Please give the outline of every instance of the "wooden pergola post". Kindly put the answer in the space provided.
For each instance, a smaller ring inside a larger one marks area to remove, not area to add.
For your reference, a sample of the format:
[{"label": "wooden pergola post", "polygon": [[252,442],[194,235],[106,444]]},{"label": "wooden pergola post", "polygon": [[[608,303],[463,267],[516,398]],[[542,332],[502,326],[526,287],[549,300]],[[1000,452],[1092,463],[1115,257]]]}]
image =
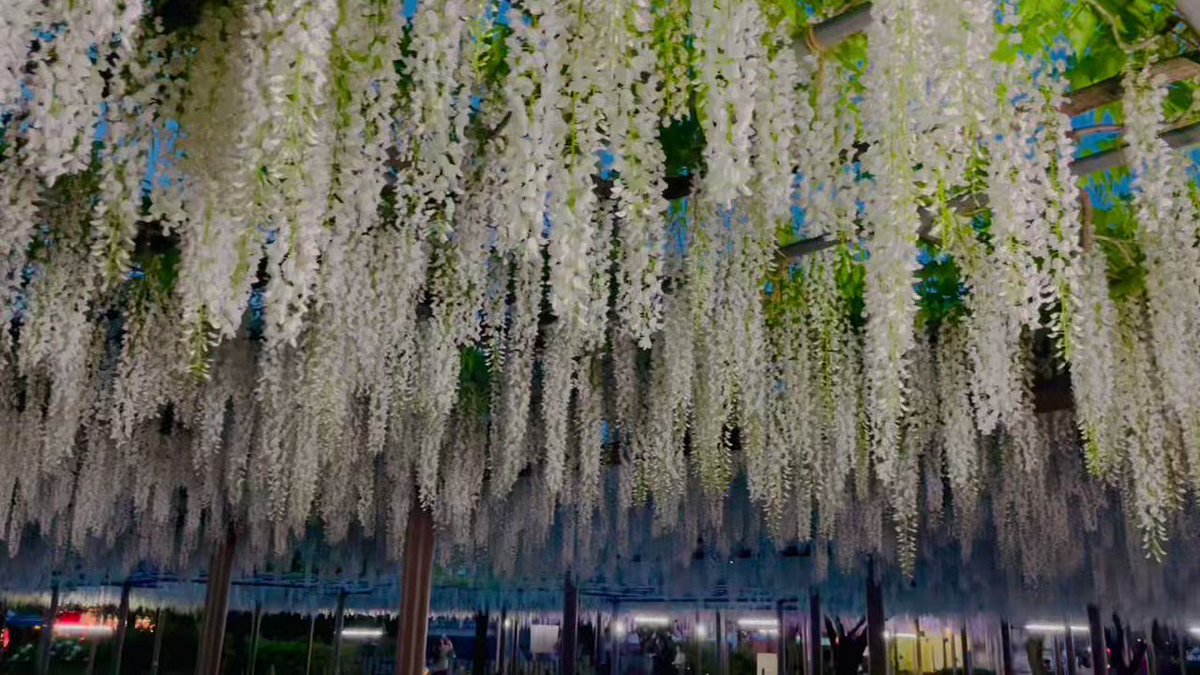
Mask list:
[{"label": "wooden pergola post", "polygon": [[886,675],[887,667],[886,648],[884,636],[886,620],[884,610],[882,589],[881,584],[875,573],[874,559],[868,561],[868,567],[866,587],[867,603],[867,631],[870,675]]},{"label": "wooden pergola post", "polygon": [[315,623],[317,615],[316,611],[310,612],[310,623],[309,627],[307,649],[306,658],[305,675],[310,675],[311,671],[314,641],[315,631]]},{"label": "wooden pergola post", "polygon": [[223,641],[227,618],[237,534],[231,526],[226,537],[213,553],[210,562],[202,624],[195,671],[196,675],[221,675]]},{"label": "wooden pergola post", "polygon": [[1066,647],[1067,670],[1066,671],[1068,675],[1077,675],[1076,653],[1073,633],[1069,619],[1064,619],[1064,623]]},{"label": "wooden pergola post", "polygon": [[577,665],[578,617],[578,589],[569,572],[564,579],[563,611],[560,642],[560,658],[562,675],[576,675]]},{"label": "wooden pergola post", "polygon": [[1012,652],[1011,629],[1008,621],[1002,621],[1000,630],[1001,632],[1001,652],[1003,667],[1003,675],[1014,675],[1014,668],[1012,660]]},{"label": "wooden pergola post", "polygon": [[344,627],[345,604],[347,593],[343,588],[339,593],[334,618],[333,659],[333,671],[334,675],[340,675],[341,669],[342,634]]},{"label": "wooden pergola post", "polygon": [[166,609],[160,607],[157,613],[157,617],[155,625],[155,633],[150,675],[158,675],[163,637],[163,633],[165,629],[166,615]]},{"label": "wooden pergola post", "polygon": [[119,604],[117,630],[114,648],[113,665],[113,675],[120,675],[122,667],[122,661],[123,649],[127,633],[130,604],[131,581],[127,579],[123,584]]},{"label": "wooden pergola post", "polygon": [[489,615],[485,610],[476,611],[475,618],[475,640],[472,671],[473,675],[486,675],[487,671],[488,649],[487,641],[489,624]]},{"label": "wooden pergola post", "polygon": [[810,589],[809,604],[809,675],[823,675],[821,634],[822,624],[821,602],[819,592],[815,589]]},{"label": "wooden pergola post", "polygon": [[719,671],[720,675],[728,675],[729,671],[729,658],[728,647],[725,635],[725,618],[721,611],[717,611],[715,620],[718,645]]},{"label": "wooden pergola post", "polygon": [[497,632],[497,667],[496,671],[498,675],[504,675],[505,669],[507,633],[507,608],[503,607],[500,614]]},{"label": "wooden pergola post", "polygon": [[788,636],[785,624],[784,600],[777,601],[777,620],[778,626],[777,647],[778,657],[777,655],[778,672],[784,674],[788,672],[787,665],[787,638]]},{"label": "wooden pergola post", "polygon": [[257,600],[255,604],[254,612],[252,618],[252,630],[249,654],[249,675],[255,675],[256,671],[256,667],[257,655],[260,639],[262,616],[262,609],[261,600]]},{"label": "wooden pergola post", "polygon": [[60,594],[58,580],[52,582],[51,602],[47,616],[43,624],[43,629],[39,639],[36,671],[38,675],[47,675],[49,671],[53,641],[53,632],[59,604]]},{"label": "wooden pergola post", "polygon": [[973,652],[968,633],[967,623],[964,621],[961,630],[961,637],[964,675],[974,675],[974,661]]},{"label": "wooden pergola post", "polygon": [[402,574],[401,603],[398,622],[396,675],[411,675],[423,673],[424,666],[433,571],[434,531],[432,514],[417,502],[410,510],[407,524]]},{"label": "wooden pergola post", "polygon": [[1105,638],[1103,625],[1101,621],[1099,607],[1094,604],[1088,604],[1087,610],[1089,629],[1090,646],[1092,654],[1092,667],[1094,675],[1104,675],[1108,672],[1107,654],[1105,644]]}]

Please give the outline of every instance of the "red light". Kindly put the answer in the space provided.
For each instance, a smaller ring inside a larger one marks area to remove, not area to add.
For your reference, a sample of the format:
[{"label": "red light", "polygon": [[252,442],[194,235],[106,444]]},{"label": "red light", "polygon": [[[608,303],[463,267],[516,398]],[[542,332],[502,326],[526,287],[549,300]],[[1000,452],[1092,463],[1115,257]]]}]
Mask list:
[{"label": "red light", "polygon": [[0,630],[0,651],[7,651],[11,643],[11,638],[8,628],[3,628],[5,629]]}]

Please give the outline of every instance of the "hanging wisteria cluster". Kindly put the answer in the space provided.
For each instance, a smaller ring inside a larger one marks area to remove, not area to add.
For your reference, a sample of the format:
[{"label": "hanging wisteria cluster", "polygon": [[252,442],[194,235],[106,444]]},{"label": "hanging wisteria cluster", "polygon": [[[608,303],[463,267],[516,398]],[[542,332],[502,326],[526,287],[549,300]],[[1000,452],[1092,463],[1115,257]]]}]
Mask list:
[{"label": "hanging wisteria cluster", "polygon": [[[872,4],[865,73],[804,47],[797,16],[772,2],[422,0],[410,16],[400,0],[207,3],[179,27],[136,0],[17,0],[0,9],[0,254],[6,350],[0,377],[0,537],[13,554],[30,531],[79,550],[141,531],[136,556],[178,561],[235,526],[257,556],[283,555],[317,526],[334,542],[353,532],[379,535],[398,551],[410,508],[429,508],[458,550],[534,544],[567,508],[567,526],[586,536],[598,515],[652,503],[653,523],[607,523],[619,539],[638,526],[660,531],[713,518],[739,475],[777,540],[833,542],[851,552],[893,536],[901,568],[915,569],[919,529],[946,506],[966,548],[987,516],[1003,549],[1023,549],[1054,510],[1031,511],[1050,467],[1038,388],[1069,373],[1081,459],[1092,491],[1116,490],[1148,553],[1160,558],[1200,474],[1200,251],[1196,245],[1197,208],[1183,161],[1163,142],[1165,85],[1139,64],[1128,69],[1124,104],[1145,288],[1115,298],[1076,181],[1064,55],[1018,53],[1019,3],[995,0],[878,0]],[[929,261],[956,266],[955,312],[922,314],[916,276]],[[802,219],[804,236],[836,245],[802,259],[781,259],[779,241]],[[670,158],[682,128],[703,142],[693,165],[680,170]],[[491,541],[502,513],[513,533],[504,545]]]}]

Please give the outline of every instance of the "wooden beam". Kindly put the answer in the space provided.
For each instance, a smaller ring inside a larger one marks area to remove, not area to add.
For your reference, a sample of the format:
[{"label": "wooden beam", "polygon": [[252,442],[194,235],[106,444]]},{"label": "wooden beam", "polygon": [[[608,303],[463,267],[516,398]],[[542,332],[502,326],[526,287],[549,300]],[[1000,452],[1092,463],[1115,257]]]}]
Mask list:
[{"label": "wooden beam", "polygon": [[1176,7],[1179,14],[1194,32],[1200,27],[1200,0],[1176,0]]},{"label": "wooden beam", "polygon": [[[1116,76],[1083,88],[1071,93],[1070,98],[1061,110],[1069,116],[1074,117],[1086,112],[1121,100],[1124,95],[1123,76]],[[1151,74],[1164,78],[1169,84],[1182,81],[1200,79],[1200,64],[1187,57],[1179,56],[1156,63],[1151,66]]]}]

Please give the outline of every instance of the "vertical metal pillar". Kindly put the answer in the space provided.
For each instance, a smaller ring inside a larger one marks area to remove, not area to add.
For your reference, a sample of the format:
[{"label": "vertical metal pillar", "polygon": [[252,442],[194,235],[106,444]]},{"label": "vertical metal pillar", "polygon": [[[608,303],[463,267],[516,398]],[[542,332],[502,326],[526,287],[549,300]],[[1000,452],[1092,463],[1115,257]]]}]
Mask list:
[{"label": "vertical metal pillar", "polygon": [[1001,654],[1003,666],[1003,675],[1014,675],[1014,668],[1012,657],[1011,628],[1007,621],[1001,621]]},{"label": "vertical metal pillar", "polygon": [[344,626],[345,603],[347,595],[346,590],[339,591],[334,621],[333,665],[333,671],[334,675],[340,675],[341,667],[342,634]]},{"label": "vertical metal pillar", "polygon": [[809,675],[823,675],[821,634],[822,630],[822,616],[820,595],[815,589],[811,589],[809,600],[809,660],[810,666]]},{"label": "vertical metal pillar", "polygon": [[236,540],[236,533],[231,527],[226,537],[213,553],[210,561],[206,591],[206,597],[195,671],[196,675],[220,675],[222,668],[222,652],[232,578],[232,572]]},{"label": "vertical metal pillar", "polygon": [[315,631],[315,623],[317,616],[317,612],[313,610],[310,614],[310,623],[308,635],[307,650],[306,658],[305,675],[310,675],[311,673]]},{"label": "vertical metal pillar", "polygon": [[52,586],[51,603],[39,637],[39,642],[37,656],[37,667],[36,672],[40,675],[47,675],[49,671],[53,641],[53,633],[60,597],[58,581],[53,581]]},{"label": "vertical metal pillar", "polygon": [[866,588],[867,602],[867,631],[869,658],[869,675],[886,675],[887,665],[884,634],[886,620],[884,610],[882,590],[881,584],[876,575],[874,561],[870,558],[868,565]]},{"label": "vertical metal pillar", "polygon": [[159,671],[161,651],[166,618],[166,609],[160,607],[158,611],[155,626],[155,633],[150,675],[158,675]]},{"label": "vertical metal pillar", "polygon": [[1106,675],[1108,669],[1104,630],[1101,620],[1099,607],[1094,604],[1088,604],[1087,611],[1089,628],[1090,646],[1092,654],[1092,666],[1094,675]]},{"label": "vertical metal pillar", "polygon": [[569,572],[564,579],[563,610],[560,641],[560,658],[562,675],[576,675],[576,668],[578,633],[578,590]]},{"label": "vertical metal pillar", "polygon": [[410,508],[406,530],[400,610],[398,623],[396,675],[411,675],[423,672],[428,631],[428,617],[432,587],[434,542],[434,530],[432,514],[414,499],[414,506]]},{"label": "vertical metal pillar", "polygon": [[122,586],[118,614],[118,620],[116,636],[113,652],[113,675],[120,675],[122,666],[122,658],[128,627],[131,582],[127,579]]},{"label": "vertical metal pillar", "polygon": [[262,610],[261,601],[256,601],[254,612],[252,618],[252,627],[251,640],[249,654],[249,666],[248,675],[255,675],[256,669],[257,655],[260,639],[262,615]]}]

